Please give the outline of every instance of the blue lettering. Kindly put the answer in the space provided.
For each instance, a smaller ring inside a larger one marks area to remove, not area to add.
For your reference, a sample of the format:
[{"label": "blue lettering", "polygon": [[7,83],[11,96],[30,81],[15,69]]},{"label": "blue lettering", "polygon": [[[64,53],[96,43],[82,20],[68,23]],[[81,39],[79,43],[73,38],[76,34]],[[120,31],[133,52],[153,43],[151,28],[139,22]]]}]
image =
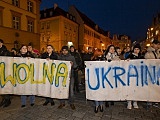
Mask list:
[{"label": "blue lettering", "polygon": [[152,75],[147,66],[145,66],[145,67],[145,80],[146,78],[145,84],[148,85],[147,77],[149,74],[150,79],[152,83],[152,84],[156,83],[156,77],[155,70],[156,66],[151,66],[149,67],[152,71],[153,73]]},{"label": "blue lettering", "polygon": [[[137,80],[136,84],[138,87],[138,72],[136,66],[132,65],[129,65],[128,76],[127,81],[128,79],[128,87],[130,84],[130,77],[136,77],[136,82]],[[135,74],[133,74],[131,73],[132,67],[135,72]]]},{"label": "blue lettering", "polygon": [[[142,65],[141,66],[140,69],[141,67],[141,83],[143,87],[144,85],[144,77],[143,79],[144,75],[143,77],[144,66]],[[141,64],[144,64],[143,63],[143,61],[141,61]]]},{"label": "blue lettering", "polygon": [[90,81],[89,73],[89,69],[87,69],[88,81],[88,85],[91,90],[95,90],[99,89],[100,85],[99,74],[99,68],[97,68],[95,69],[97,80],[97,85],[93,88],[90,84],[89,79]]},{"label": "blue lettering", "polygon": [[110,87],[113,88],[113,87],[106,76],[107,76],[107,75],[111,69],[111,67],[110,67],[107,69],[109,70],[104,73],[104,68],[102,68],[102,87],[105,88],[104,81],[107,81]]},{"label": "blue lettering", "polygon": [[[112,77],[115,77],[115,85],[117,89],[118,85],[118,79],[122,85],[125,86],[126,86],[126,85],[120,77],[121,76],[125,73],[125,69],[120,67],[115,67],[113,68],[114,70],[114,76]],[[120,70],[123,71],[119,74],[116,72],[118,71]]]},{"label": "blue lettering", "polygon": [[157,85],[160,85],[159,83],[160,73],[160,67],[157,73]]}]

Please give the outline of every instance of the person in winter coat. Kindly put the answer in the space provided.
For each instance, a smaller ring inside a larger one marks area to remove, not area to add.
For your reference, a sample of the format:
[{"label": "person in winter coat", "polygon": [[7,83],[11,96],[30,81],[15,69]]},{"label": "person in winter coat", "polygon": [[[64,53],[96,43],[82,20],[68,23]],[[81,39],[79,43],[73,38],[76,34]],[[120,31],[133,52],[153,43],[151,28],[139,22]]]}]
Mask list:
[{"label": "person in winter coat", "polygon": [[[103,61],[104,60],[103,57],[103,53],[100,49],[96,49],[94,52],[94,54],[92,58],[93,61]],[[103,101],[95,101],[95,105],[94,112],[97,113],[98,113],[98,109],[100,108],[100,112],[103,112]]]},{"label": "person in winter coat", "polygon": [[117,60],[121,60],[120,59],[115,50],[115,46],[114,45],[110,45],[107,49],[104,54],[104,58],[109,61]]},{"label": "person in winter coat", "polygon": [[84,53],[83,60],[86,61],[91,61],[91,59],[93,56],[93,51],[91,47],[88,47],[88,51],[85,55]]},{"label": "person in winter coat", "polygon": [[[3,106],[4,107],[2,108],[7,107],[11,104],[10,95],[8,94],[4,95],[2,95],[2,100],[0,104],[0,108],[1,107]],[[4,44],[3,40],[1,38],[0,40],[0,56],[10,56],[10,52],[9,52]]]},{"label": "person in winter coat", "polygon": [[4,44],[3,40],[1,38],[0,40],[0,56],[10,56],[10,52],[9,52]]},{"label": "person in winter coat", "polygon": [[[144,56],[145,59],[160,59],[160,55],[159,51],[160,41],[155,39],[152,41],[152,43],[150,47],[148,47],[147,51]],[[151,102],[147,102],[147,107],[149,107],[153,104]],[[155,106],[159,105],[157,104],[159,103],[155,103]]]},{"label": "person in winter coat", "polygon": [[77,93],[81,92],[79,91],[79,87],[78,74],[78,70],[80,70],[82,66],[82,59],[79,53],[75,51],[75,50],[74,46],[70,46],[70,53],[73,57],[74,56],[77,66],[77,69],[74,70],[74,86],[73,90],[77,92]]},{"label": "person in winter coat", "polygon": [[[30,58],[34,58],[34,57],[29,51],[28,53],[27,46],[26,45],[22,45],[19,51],[19,53],[17,53],[17,57],[20,57],[27,58],[25,57]],[[25,95],[21,95],[21,105],[22,103],[21,107],[25,107],[26,105],[26,100],[27,96]],[[35,98],[35,96],[33,95],[29,95],[30,99],[30,105],[33,106],[34,106]]]},{"label": "person in winter coat", "polygon": [[131,49],[130,46],[127,46],[126,48],[126,52],[124,54],[124,59],[127,59],[128,55],[131,53]]},{"label": "person in winter coat", "polygon": [[[131,59],[143,59],[143,56],[141,54],[141,46],[138,44],[136,44],[133,48],[133,52],[129,54],[127,58],[128,60]],[[127,101],[128,105],[127,104],[127,109],[132,109],[132,101]],[[135,108],[139,108],[137,102],[138,101],[133,101],[133,107]]]},{"label": "person in winter coat", "polygon": [[[63,46],[61,50],[62,51],[58,59],[60,60],[67,61],[71,61],[71,73],[70,78],[69,93],[69,103],[72,110],[75,110],[74,101],[73,97],[74,99],[73,85],[74,87],[74,75],[73,77],[74,73],[74,70],[77,69],[78,66],[77,66],[74,56],[73,56],[69,53],[68,46]],[[64,107],[65,105],[65,100],[60,100],[60,105],[57,107],[60,109]]]},{"label": "person in winter coat", "polygon": [[38,51],[36,52],[35,53],[36,49],[34,49],[32,44],[30,42],[27,47],[29,53],[30,51],[31,53],[34,57],[35,58],[39,58],[40,55]]},{"label": "person in winter coat", "polygon": [[124,60],[124,55],[123,55],[120,47],[116,47],[115,50],[117,54],[117,57],[118,55],[120,59],[123,60]]},{"label": "person in winter coat", "polygon": [[160,53],[158,52],[160,41],[156,40],[153,40],[153,41],[150,47],[148,47],[147,52],[146,52],[144,57],[146,58],[144,59],[160,59],[159,55],[160,57]]},{"label": "person in winter coat", "polygon": [[[57,60],[58,59],[58,55],[54,52],[54,49],[52,45],[47,45],[47,50],[46,51],[48,52],[43,53],[41,56],[42,59],[53,60]],[[53,98],[46,97],[46,100],[44,104],[42,105],[45,106],[49,103],[51,103],[51,106],[55,105],[55,104],[53,100]]]},{"label": "person in winter coat", "polygon": [[[115,50],[115,46],[114,45],[110,45],[110,47],[109,45],[107,49],[104,53],[104,59],[110,62],[111,61],[116,60],[120,60],[120,59]],[[106,103],[105,101],[105,106],[108,107],[109,107],[109,102],[112,104],[110,105],[114,105],[114,102],[113,101],[107,101]]]}]

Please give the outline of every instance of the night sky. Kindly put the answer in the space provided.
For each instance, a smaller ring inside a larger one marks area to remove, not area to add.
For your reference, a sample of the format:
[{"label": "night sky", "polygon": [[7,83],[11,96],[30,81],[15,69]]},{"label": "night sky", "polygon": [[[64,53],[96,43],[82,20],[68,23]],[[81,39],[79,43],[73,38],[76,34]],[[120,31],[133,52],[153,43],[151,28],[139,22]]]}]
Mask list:
[{"label": "night sky", "polygon": [[148,28],[151,24],[154,16],[159,12],[160,14],[160,0],[42,0],[41,6],[41,10],[45,8],[52,8],[54,3],[57,3],[59,7],[67,11],[68,11],[68,5],[74,5],[83,13],[102,28],[102,29],[110,31],[111,35],[114,34],[124,34],[130,36],[132,41],[136,40],[143,39],[146,37],[146,32]]}]

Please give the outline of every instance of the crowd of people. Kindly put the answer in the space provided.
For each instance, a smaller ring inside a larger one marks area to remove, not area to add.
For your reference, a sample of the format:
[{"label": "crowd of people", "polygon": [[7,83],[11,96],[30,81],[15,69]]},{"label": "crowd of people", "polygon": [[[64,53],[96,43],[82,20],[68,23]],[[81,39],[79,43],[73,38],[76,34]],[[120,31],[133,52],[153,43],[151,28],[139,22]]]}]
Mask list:
[{"label": "crowd of people", "polygon": [[[7,49],[2,39],[0,39],[0,56],[22,57],[33,58],[38,58],[50,60],[58,60],[71,61],[71,74],[70,78],[69,95],[68,101],[70,105],[71,109],[75,109],[73,96],[75,92],[79,93],[80,92],[79,88],[79,84],[85,84],[85,80],[83,79],[82,78],[79,82],[79,76],[78,72],[81,71],[83,74],[85,69],[85,65],[84,61],[107,61],[120,60],[141,59],[160,59],[160,42],[157,40],[153,40],[151,46],[150,46],[146,49],[142,50],[140,44],[137,44],[132,47],[127,47],[122,50],[121,48],[117,46],[111,45],[106,48],[106,50],[96,49],[91,48],[93,47],[88,47],[88,51],[86,52],[84,51],[78,52],[74,46],[70,46],[70,48],[67,47],[69,46],[62,46],[60,53],[58,53],[54,51],[54,47],[51,45],[47,45],[46,50],[45,52],[40,54],[37,50],[34,49],[31,43],[27,45],[22,45],[18,51],[14,48],[11,49],[11,51],[7,50]],[[109,107],[109,105],[114,105],[114,101],[94,101],[95,104],[94,111],[96,114],[100,108],[100,112],[103,112],[103,106]],[[11,104],[10,95],[1,95],[3,99],[2,100],[0,104],[0,107],[7,107]],[[137,108],[139,108],[137,102],[138,101],[127,101],[127,107],[128,109],[132,109],[132,107]],[[51,106],[55,105],[54,100],[54,99],[46,97],[43,106],[47,106],[50,102]],[[26,100],[27,96],[25,95],[21,95],[21,107],[26,107]],[[35,95],[31,95],[27,97],[31,98],[30,99],[30,105],[34,107],[35,99]],[[60,109],[64,107],[65,105],[65,100],[59,100],[61,104],[57,107]]]}]

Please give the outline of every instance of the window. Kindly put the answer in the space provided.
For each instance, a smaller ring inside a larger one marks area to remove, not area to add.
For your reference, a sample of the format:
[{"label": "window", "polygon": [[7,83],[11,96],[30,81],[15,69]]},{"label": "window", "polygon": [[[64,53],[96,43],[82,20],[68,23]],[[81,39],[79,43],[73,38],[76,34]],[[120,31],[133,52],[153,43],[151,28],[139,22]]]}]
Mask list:
[{"label": "window", "polygon": [[29,16],[26,16],[27,20],[27,28],[26,28],[28,32],[34,32],[34,23],[35,19]]},{"label": "window", "polygon": [[28,11],[31,12],[33,12],[33,2],[29,1],[27,3],[28,7],[27,5],[28,9]]},{"label": "window", "polygon": [[32,21],[28,20],[28,31],[30,32],[34,32],[34,21]]},{"label": "window", "polygon": [[72,20],[72,15],[70,15],[70,19]]},{"label": "window", "polygon": [[50,40],[51,35],[50,32],[47,32],[46,37],[47,42],[51,41]]},{"label": "window", "polygon": [[67,25],[65,23],[64,27],[65,25],[65,29],[67,29]]},{"label": "window", "polygon": [[73,15],[73,21],[76,21],[75,17]]},{"label": "window", "polygon": [[48,29],[50,29],[50,22],[47,22],[46,27]]},{"label": "window", "polygon": [[11,10],[12,18],[12,27],[15,29],[20,29],[21,25],[20,27],[21,23],[21,17],[22,13],[21,13]]},{"label": "window", "polygon": [[45,40],[45,35],[43,34],[41,34],[42,40],[43,43]]},{"label": "window", "polygon": [[3,25],[3,11],[4,7],[1,7],[0,5],[0,26]]},{"label": "window", "polygon": [[45,23],[41,23],[41,29],[44,29]]},{"label": "window", "polygon": [[50,11],[50,16],[54,15],[53,14],[53,11]]},{"label": "window", "polygon": [[19,7],[19,0],[12,0],[12,4],[15,6]]},{"label": "window", "polygon": [[46,15],[48,14],[44,13],[44,17],[46,17]]},{"label": "window", "polygon": [[16,29],[20,29],[20,17],[16,16],[13,16],[12,18],[13,24],[13,28]]}]

